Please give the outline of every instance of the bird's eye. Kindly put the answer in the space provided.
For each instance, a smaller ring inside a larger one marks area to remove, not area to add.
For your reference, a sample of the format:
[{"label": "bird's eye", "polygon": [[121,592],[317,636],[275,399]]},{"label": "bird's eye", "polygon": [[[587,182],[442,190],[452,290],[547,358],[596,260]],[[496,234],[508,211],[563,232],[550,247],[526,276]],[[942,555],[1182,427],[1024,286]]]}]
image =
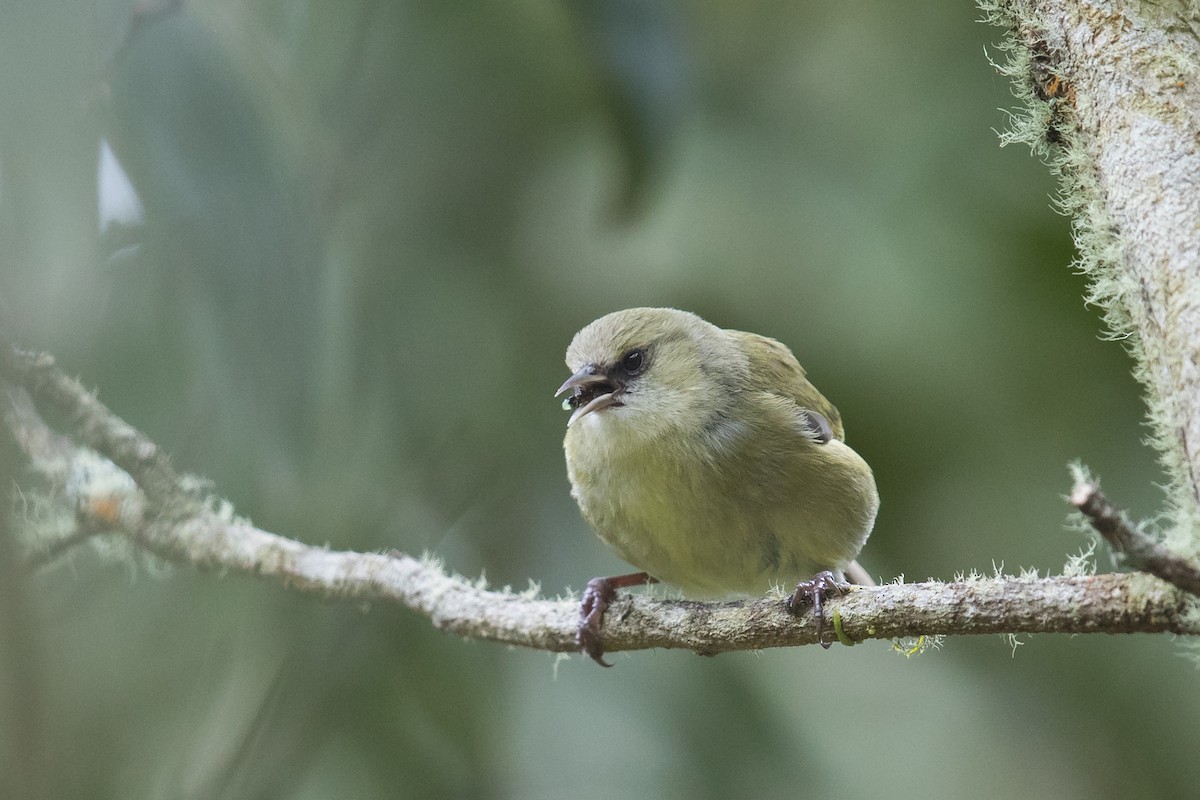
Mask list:
[{"label": "bird's eye", "polygon": [[622,371],[629,375],[636,375],[644,368],[645,360],[645,354],[643,350],[639,349],[633,349],[626,353],[621,359],[620,364]]}]

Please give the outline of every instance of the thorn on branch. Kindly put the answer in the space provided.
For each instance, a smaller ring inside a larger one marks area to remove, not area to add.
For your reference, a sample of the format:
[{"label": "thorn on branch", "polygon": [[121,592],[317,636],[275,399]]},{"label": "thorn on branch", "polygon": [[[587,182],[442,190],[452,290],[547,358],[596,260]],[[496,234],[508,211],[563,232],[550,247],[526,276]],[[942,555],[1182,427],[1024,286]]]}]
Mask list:
[{"label": "thorn on branch", "polygon": [[1200,595],[1200,566],[1188,559],[1176,554],[1129,523],[1122,512],[1113,505],[1093,480],[1082,479],[1076,482],[1069,499],[1072,505],[1086,517],[1092,526],[1109,544],[1120,558],[1134,568],[1150,573],[1194,595]]}]

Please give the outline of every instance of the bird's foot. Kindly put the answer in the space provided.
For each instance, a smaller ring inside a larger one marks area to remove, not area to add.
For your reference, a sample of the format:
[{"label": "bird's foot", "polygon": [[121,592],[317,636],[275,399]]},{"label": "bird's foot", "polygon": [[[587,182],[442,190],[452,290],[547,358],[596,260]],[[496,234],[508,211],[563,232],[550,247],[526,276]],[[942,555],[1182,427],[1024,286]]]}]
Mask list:
[{"label": "bird's foot", "polygon": [[824,649],[829,649],[830,643],[824,641],[824,623],[823,602],[831,593],[844,594],[849,584],[843,581],[839,581],[831,571],[823,571],[816,574],[811,580],[799,582],[792,593],[785,602],[788,612],[798,616],[806,606],[812,605],[818,641]]},{"label": "bird's foot", "polygon": [[609,578],[596,577],[589,581],[583,594],[575,640],[579,649],[601,666],[608,667],[613,666],[603,659],[603,646],[600,634],[600,627],[605,609],[616,598],[616,590]]},{"label": "bird's foot", "polygon": [[645,571],[621,576],[592,578],[587,584],[581,601],[579,619],[575,640],[579,649],[601,666],[608,667],[613,666],[602,658],[604,651],[600,630],[605,610],[615,600],[618,588],[648,584],[658,582]]}]

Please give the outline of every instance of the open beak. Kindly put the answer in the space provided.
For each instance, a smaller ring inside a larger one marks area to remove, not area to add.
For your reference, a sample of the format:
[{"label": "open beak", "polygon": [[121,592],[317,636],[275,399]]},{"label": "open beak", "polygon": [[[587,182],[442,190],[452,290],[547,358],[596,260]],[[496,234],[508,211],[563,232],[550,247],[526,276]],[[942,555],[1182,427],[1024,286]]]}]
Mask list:
[{"label": "open beak", "polygon": [[560,386],[554,396],[558,396],[571,389],[573,393],[564,404],[564,408],[573,408],[574,410],[567,423],[568,427],[587,414],[609,407],[620,404],[617,398],[618,388],[595,364],[587,364],[569,378]]}]

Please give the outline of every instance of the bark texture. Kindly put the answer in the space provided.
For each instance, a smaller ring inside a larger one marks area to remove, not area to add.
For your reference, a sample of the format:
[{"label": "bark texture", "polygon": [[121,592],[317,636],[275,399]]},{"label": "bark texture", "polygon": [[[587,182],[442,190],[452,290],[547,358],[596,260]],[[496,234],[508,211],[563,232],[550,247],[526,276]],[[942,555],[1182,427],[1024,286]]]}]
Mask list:
[{"label": "bark texture", "polygon": [[1144,384],[1153,441],[1169,478],[1168,501],[1174,522],[1167,541],[1173,549],[1194,557],[1200,549],[1196,532],[1200,516],[1200,369],[1197,364],[1200,347],[1200,13],[1193,3],[1090,2],[1086,0],[1020,0],[996,4],[985,1],[980,4],[992,20],[1013,30],[1009,62],[1002,68],[1014,78],[1017,95],[1027,102],[1028,114],[1019,117],[1007,138],[1027,142],[1045,155],[1062,180],[1061,204],[1073,217],[1080,255],[1077,265],[1091,277],[1091,300],[1101,307],[1114,337],[1125,341],[1136,361],[1136,377]]}]

